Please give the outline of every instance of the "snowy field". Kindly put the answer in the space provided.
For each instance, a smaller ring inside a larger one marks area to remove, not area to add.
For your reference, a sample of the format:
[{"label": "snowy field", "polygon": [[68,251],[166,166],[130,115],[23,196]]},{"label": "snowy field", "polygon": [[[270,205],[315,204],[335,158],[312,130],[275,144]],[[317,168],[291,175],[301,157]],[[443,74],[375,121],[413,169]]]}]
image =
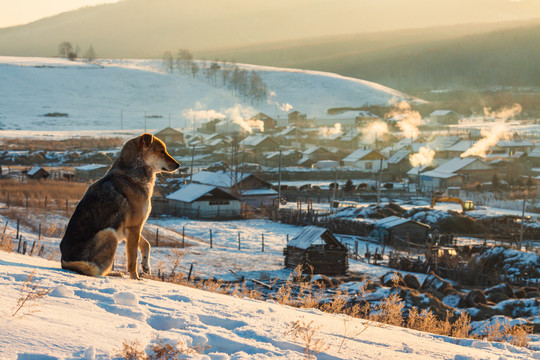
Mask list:
[{"label": "snowy field", "polygon": [[[458,360],[489,359],[497,360],[540,359],[540,352],[501,343],[467,339],[457,339],[389,326],[381,326],[358,319],[311,310],[298,309],[273,303],[232,297],[150,280],[136,281],[120,278],[90,278],[61,270],[58,262],[27,256],[0,252],[0,301],[3,305],[0,310],[0,357],[5,360],[102,359],[116,359],[124,342],[139,342],[144,349],[161,340],[184,348],[191,346],[203,348],[202,353],[185,356],[186,358],[219,360],[236,359],[304,359],[307,341],[287,334],[294,322],[299,321],[314,329],[312,340],[320,339],[324,345],[317,359],[327,360],[344,359],[448,359]],[[35,274],[32,283],[51,291],[48,295],[28,302],[13,316],[23,283],[34,270]]]},{"label": "snowy field", "polygon": [[[401,100],[408,97],[402,93],[375,83],[322,72],[276,68],[237,64],[240,68],[257,71],[271,92],[276,94],[257,104],[233,94],[228,88],[218,85],[213,85],[206,78],[165,72],[161,60],[100,60],[93,64],[54,58],[0,57],[0,129],[25,131],[34,130],[42,131],[59,130],[96,131],[124,129],[159,130],[169,125],[169,115],[174,128],[192,127],[192,118],[187,118],[182,114],[184,110],[205,111],[213,110],[234,116],[238,112],[250,117],[261,111],[276,117],[286,117],[292,108],[316,118],[326,117],[327,108],[340,107],[359,107],[367,104],[386,105],[392,100]],[[70,117],[46,117],[42,115],[55,112],[67,113]],[[150,118],[144,119],[145,114]]]}]

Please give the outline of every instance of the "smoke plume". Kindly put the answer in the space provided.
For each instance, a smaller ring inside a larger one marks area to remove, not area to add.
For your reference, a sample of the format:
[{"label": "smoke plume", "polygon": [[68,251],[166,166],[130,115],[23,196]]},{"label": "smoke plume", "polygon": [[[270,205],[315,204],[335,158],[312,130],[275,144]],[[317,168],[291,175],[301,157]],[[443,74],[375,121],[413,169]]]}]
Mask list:
[{"label": "smoke plume", "polygon": [[501,109],[497,111],[492,111],[491,108],[484,108],[484,113],[485,117],[505,121],[521,113],[522,112],[522,108],[520,104],[516,103],[511,107],[506,107]]},{"label": "smoke plume", "polygon": [[366,127],[362,129],[363,138],[363,142],[367,144],[371,144],[375,143],[378,139],[380,140],[384,134],[388,133],[388,126],[386,122],[380,121],[376,121],[371,123]]},{"label": "smoke plume", "polygon": [[404,101],[397,102],[399,103],[394,102],[392,103],[394,107],[385,117],[389,118],[393,117],[397,119],[397,127],[401,130],[402,134],[405,138],[415,138],[419,135],[419,131],[418,127],[423,124],[422,118],[418,111],[412,110],[410,104]]},{"label": "smoke plume", "polygon": [[253,108],[249,107],[244,107],[239,104],[234,105],[236,106],[224,110],[224,113],[235,123],[239,125],[247,132],[251,134],[252,132],[252,127],[258,127],[264,132],[264,123],[259,120],[243,120],[250,117],[256,112]]},{"label": "smoke plume", "polygon": [[430,165],[432,162],[435,154],[434,150],[426,146],[424,146],[419,149],[418,153],[411,154],[409,157],[409,160],[412,166],[414,167],[426,165]]},{"label": "smoke plume", "polygon": [[488,128],[482,129],[481,132],[482,138],[466,151],[459,156],[463,158],[470,156],[478,156],[485,157],[486,154],[489,148],[497,144],[499,140],[504,140],[509,139],[510,136],[507,125],[504,123],[498,123]]},{"label": "smoke plume", "polygon": [[276,97],[276,93],[274,91],[270,91],[269,94],[267,101],[268,104],[273,105],[274,105],[281,110],[285,112],[289,112],[289,111],[293,110],[293,106],[291,104],[287,103],[280,103],[272,98]]},{"label": "smoke plume", "polygon": [[333,127],[328,128],[325,126],[319,129],[319,136],[322,137],[327,137],[331,135],[337,135],[342,133],[341,124],[342,123],[335,123]]}]

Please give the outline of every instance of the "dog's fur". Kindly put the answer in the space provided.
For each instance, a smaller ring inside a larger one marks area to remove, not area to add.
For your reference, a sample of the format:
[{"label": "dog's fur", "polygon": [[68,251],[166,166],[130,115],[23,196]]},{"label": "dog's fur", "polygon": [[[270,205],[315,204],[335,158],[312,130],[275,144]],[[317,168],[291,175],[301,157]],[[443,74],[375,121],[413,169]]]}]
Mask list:
[{"label": "dog's fur", "polygon": [[60,244],[62,268],[71,270],[84,275],[95,276],[106,275],[112,267],[115,252],[119,241],[126,240],[127,266],[131,278],[138,279],[137,265],[138,249],[141,249],[142,259],[141,264],[143,272],[150,273],[149,259],[150,253],[150,244],[140,233],[151,211],[151,200],[156,174],[163,171],[172,172],[180,166],[167,152],[165,144],[151,134],[143,134],[138,137],[130,140],[123,146],[118,157],[105,176],[90,186],[77,206],[69,222],[64,236]]}]

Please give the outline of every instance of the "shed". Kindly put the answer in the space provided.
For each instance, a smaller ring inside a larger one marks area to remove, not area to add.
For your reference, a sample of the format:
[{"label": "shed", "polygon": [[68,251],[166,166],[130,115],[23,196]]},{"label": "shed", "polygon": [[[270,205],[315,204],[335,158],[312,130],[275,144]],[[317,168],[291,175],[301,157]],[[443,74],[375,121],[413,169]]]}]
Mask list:
[{"label": "shed", "polygon": [[394,216],[390,216],[373,222],[374,232],[372,235],[380,239],[381,243],[389,243],[391,242],[397,245],[407,245],[402,241],[408,241],[414,243],[423,245],[426,241],[430,226],[413,220]]},{"label": "shed", "polygon": [[176,147],[182,145],[184,142],[184,137],[183,133],[177,130],[170,127],[166,127],[168,128],[163,129],[155,134],[155,136],[162,140],[167,146],[168,147]]},{"label": "shed", "polygon": [[108,165],[98,164],[90,164],[86,165],[79,166],[74,168],[75,172],[75,176],[77,180],[82,181],[90,181],[98,179],[104,176],[107,171],[109,167]]},{"label": "shed", "polygon": [[30,179],[37,180],[45,179],[49,177],[50,175],[46,170],[41,167],[37,166],[29,170],[26,174]]},{"label": "shed", "polygon": [[332,233],[327,229],[314,226],[306,226],[288,242],[284,252],[286,268],[295,268],[301,264],[303,272],[310,273],[313,266],[313,274],[338,275],[342,275],[346,273],[348,269],[348,252],[346,247],[338,241]]},{"label": "shed", "polygon": [[239,218],[241,215],[241,203],[239,199],[226,191],[215,186],[192,183],[166,196],[168,204],[168,213],[175,216],[183,216],[191,218],[212,219],[224,219]]},{"label": "shed", "polygon": [[378,172],[380,168],[385,169],[387,168],[387,159],[382,155],[378,152],[374,150],[365,149],[358,149],[343,159],[343,164],[346,166],[351,166],[356,167],[364,171],[369,172]]}]

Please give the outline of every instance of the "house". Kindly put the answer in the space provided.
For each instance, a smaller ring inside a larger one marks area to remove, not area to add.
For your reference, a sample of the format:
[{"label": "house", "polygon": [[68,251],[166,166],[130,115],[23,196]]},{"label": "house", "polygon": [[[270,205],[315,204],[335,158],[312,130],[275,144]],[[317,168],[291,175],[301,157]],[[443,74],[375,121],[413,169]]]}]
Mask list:
[{"label": "house", "polygon": [[259,113],[250,118],[249,120],[256,121],[258,120],[263,122],[265,131],[275,129],[277,126],[277,121],[273,118],[261,112],[259,112]]},{"label": "house", "polygon": [[430,226],[413,220],[394,216],[391,216],[377,220],[373,223],[374,229],[371,234],[372,237],[378,238],[381,242],[381,244],[408,246],[407,242],[423,245],[426,241]]},{"label": "house", "polygon": [[239,198],[215,186],[191,183],[166,196],[167,202],[168,214],[179,217],[186,217],[200,219],[225,219],[240,218],[241,214],[241,202]]},{"label": "house", "polygon": [[491,151],[496,152],[501,152],[500,150],[508,155],[512,155],[517,152],[521,152],[528,153],[534,148],[533,142],[529,140],[517,139],[512,140],[499,140],[495,146],[490,148]]},{"label": "house", "polygon": [[390,173],[397,177],[400,177],[412,168],[409,157],[412,153],[408,150],[402,149],[404,150],[399,150],[390,157],[387,162],[388,169]]},{"label": "house", "polygon": [[184,137],[183,133],[177,130],[170,127],[166,127],[166,128],[154,134],[157,137],[163,141],[166,145],[166,146],[171,148],[178,147],[184,144]]},{"label": "house", "polygon": [[309,120],[307,119],[307,115],[299,112],[300,111],[295,110],[288,114],[288,121],[289,125],[292,125],[296,127],[310,127],[314,126],[314,120]]},{"label": "house", "polygon": [[246,173],[227,171],[220,171],[214,172],[206,171],[202,171],[193,175],[192,182],[202,184],[214,186],[218,187],[239,198],[245,206],[256,208],[262,207],[269,209],[273,208],[278,205],[274,203],[279,194],[271,188],[271,184],[250,173]]},{"label": "house", "polygon": [[477,141],[469,140],[460,140],[460,141],[442,151],[439,151],[438,158],[447,159],[451,159],[459,156],[463,153],[470,149],[476,142]]},{"label": "house", "polygon": [[419,166],[413,167],[408,171],[406,172],[407,176],[411,182],[417,182],[418,179],[420,174],[426,171],[433,170],[433,167],[429,165],[421,165]]},{"label": "house", "polygon": [[31,169],[26,173],[27,177],[34,180],[38,180],[47,179],[50,175],[46,170],[41,167],[37,166]]},{"label": "house", "polygon": [[75,176],[78,181],[91,181],[96,180],[104,176],[109,168],[109,165],[97,164],[90,164],[86,165],[79,166],[74,168]]},{"label": "house", "polygon": [[253,151],[255,153],[261,153],[265,152],[278,151],[280,146],[278,142],[268,135],[258,134],[252,135],[247,137],[240,142],[240,146],[245,149]]},{"label": "house", "polygon": [[342,160],[344,166],[348,166],[355,167],[367,172],[377,172],[381,169],[387,169],[387,159],[382,155],[378,152],[374,150],[370,150],[358,149],[346,157]]},{"label": "house", "polygon": [[[281,166],[284,167],[294,166],[303,156],[303,153],[293,149],[285,150],[281,151]],[[265,156],[265,165],[273,167],[278,167],[280,163],[280,151],[277,151],[270,153]]]},{"label": "house", "polygon": [[429,118],[431,122],[431,124],[444,125],[457,124],[460,117],[461,116],[457,113],[451,110],[436,110],[429,114]]},{"label": "house", "polygon": [[306,226],[288,242],[284,250],[285,262],[285,267],[293,269],[300,265],[302,266],[302,271],[308,273],[331,275],[344,275],[348,269],[347,248],[337,240],[333,234],[327,229],[314,226]]},{"label": "house", "polygon": [[[289,127],[274,135],[279,143],[283,146],[290,146],[298,144],[303,144],[308,137],[308,135],[306,132],[295,127]],[[299,145],[294,147],[300,147]]]},{"label": "house", "polygon": [[336,156],[336,154],[324,147],[314,146],[313,146],[302,152],[303,156],[303,157],[307,157],[314,161],[315,162],[322,160],[339,160]]},{"label": "house", "polygon": [[479,158],[473,157],[465,157],[467,158],[456,157],[446,162],[433,170],[424,172],[419,175],[419,180],[422,185],[429,189],[445,190],[448,186],[460,186],[468,184],[490,182],[497,170]]},{"label": "house", "polygon": [[540,147],[536,147],[532,149],[527,155],[528,158],[531,166],[540,166]]}]

